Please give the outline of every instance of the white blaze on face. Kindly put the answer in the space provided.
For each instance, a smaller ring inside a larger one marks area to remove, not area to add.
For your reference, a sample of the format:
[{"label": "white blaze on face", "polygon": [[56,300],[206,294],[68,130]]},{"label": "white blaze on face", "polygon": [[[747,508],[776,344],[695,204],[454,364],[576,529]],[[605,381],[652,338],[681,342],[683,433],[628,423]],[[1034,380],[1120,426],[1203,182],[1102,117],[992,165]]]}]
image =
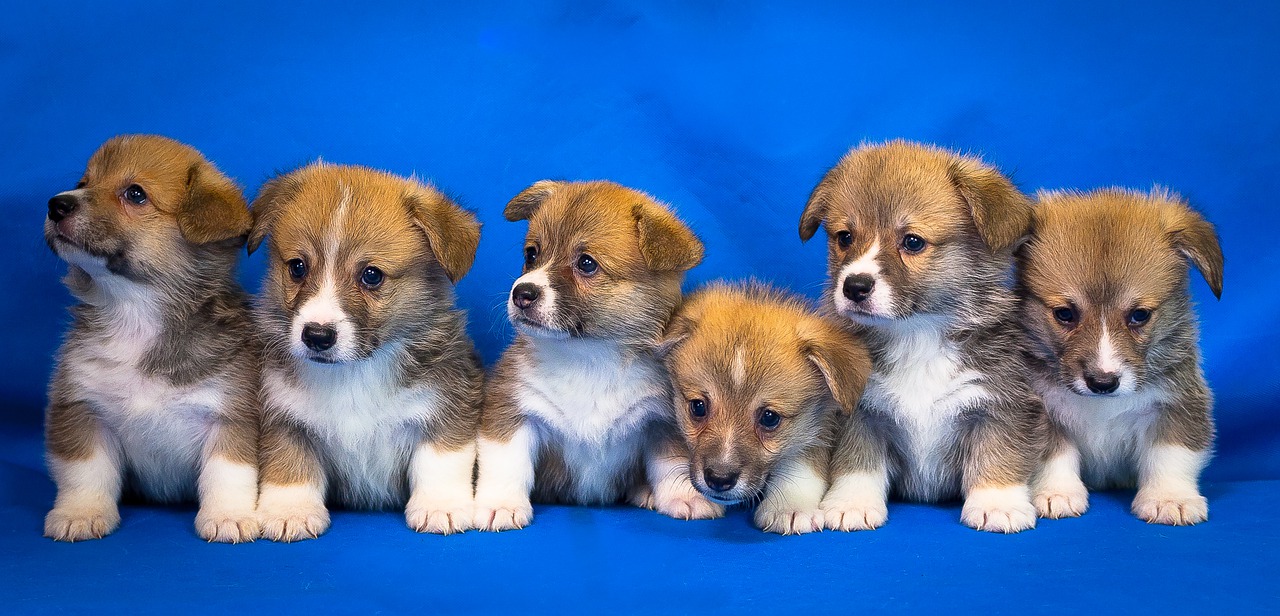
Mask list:
[{"label": "white blaze on face", "polygon": [[539,297],[530,316],[546,325],[550,324],[555,315],[557,295],[551,284],[548,271],[550,265],[545,265],[519,277],[512,285],[512,294],[508,294],[508,314],[513,317],[522,313],[515,305],[513,294],[516,287],[522,284],[531,284],[537,287],[539,291]]},{"label": "white blaze on face", "polygon": [[1130,393],[1137,387],[1130,370],[1118,353],[1113,339],[1105,322],[1102,326],[1102,333],[1099,340],[1096,365],[1099,372],[1115,374],[1119,380],[1118,386],[1115,395]]},{"label": "white blaze on face", "polygon": [[352,197],[350,187],[342,185],[343,197],[331,220],[323,245],[323,268],[321,272],[311,271],[308,276],[322,275],[320,290],[300,307],[292,323],[291,344],[294,354],[300,357],[308,356],[311,352],[302,341],[302,332],[306,325],[328,326],[337,330],[336,344],[328,351],[334,359],[341,360],[351,352],[354,342],[354,328],[342,306],[339,291],[340,286],[346,283],[347,274],[337,263],[339,249],[345,230],[347,209]]},{"label": "white blaze on face", "polygon": [[836,285],[833,290],[836,308],[843,313],[855,311],[855,303],[844,295],[844,284],[849,277],[859,275],[868,276],[874,280],[874,286],[868,298],[858,306],[858,310],[874,316],[892,317],[892,293],[886,281],[881,277],[880,266],[876,259],[879,252],[879,241],[878,238],[862,256],[844,266],[836,280]]}]

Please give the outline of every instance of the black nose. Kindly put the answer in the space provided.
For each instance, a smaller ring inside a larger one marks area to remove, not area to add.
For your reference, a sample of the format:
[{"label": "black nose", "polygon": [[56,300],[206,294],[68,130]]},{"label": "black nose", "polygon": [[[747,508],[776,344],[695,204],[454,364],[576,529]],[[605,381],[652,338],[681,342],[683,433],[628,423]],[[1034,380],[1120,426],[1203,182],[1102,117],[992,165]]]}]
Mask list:
[{"label": "black nose", "polygon": [[57,195],[49,200],[48,205],[48,218],[55,222],[59,222],[77,209],[78,204],[75,198],[69,195]]},{"label": "black nose", "polygon": [[869,276],[860,274],[850,276],[845,279],[843,285],[843,293],[845,297],[855,302],[863,302],[870,296],[875,283],[874,279]]},{"label": "black nose", "polygon": [[512,295],[512,301],[519,309],[524,310],[534,305],[541,295],[541,291],[540,287],[532,283],[520,283],[513,288]]},{"label": "black nose", "polygon": [[1097,373],[1099,374],[1085,373],[1084,378],[1086,385],[1091,392],[1098,394],[1108,394],[1117,390],[1119,386],[1119,376],[1114,373]]},{"label": "black nose", "polygon": [[336,343],[337,337],[337,331],[331,326],[309,323],[304,326],[301,337],[305,345],[310,349],[317,351],[323,351],[329,349]]},{"label": "black nose", "polygon": [[704,478],[705,482],[709,488],[717,492],[725,492],[733,489],[737,484],[740,474],[737,470],[718,469],[710,467],[704,468]]}]

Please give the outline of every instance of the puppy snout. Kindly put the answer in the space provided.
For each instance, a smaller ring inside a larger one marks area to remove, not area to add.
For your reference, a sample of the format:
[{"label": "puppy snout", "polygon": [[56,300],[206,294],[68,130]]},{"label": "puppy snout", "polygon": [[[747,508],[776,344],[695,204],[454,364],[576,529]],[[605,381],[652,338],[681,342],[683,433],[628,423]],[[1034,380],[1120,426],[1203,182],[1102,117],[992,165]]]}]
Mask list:
[{"label": "puppy snout", "polygon": [[303,328],[301,336],[303,343],[310,349],[314,351],[324,351],[334,346],[337,340],[337,330],[331,326],[314,323],[308,323]]},{"label": "puppy snout", "polygon": [[78,208],[78,203],[74,196],[63,194],[55,196],[48,201],[48,218],[54,222],[59,222],[74,212]]},{"label": "puppy snout", "polygon": [[843,284],[842,289],[844,296],[853,302],[860,303],[866,300],[871,294],[875,284],[875,280],[870,276],[862,274],[857,274],[846,277]]},{"label": "puppy snout", "polygon": [[1084,380],[1087,387],[1092,393],[1099,394],[1109,394],[1114,392],[1119,388],[1120,378],[1118,374],[1110,372],[1099,372],[1095,373],[1084,373]]},{"label": "puppy snout", "polygon": [[737,469],[707,466],[704,470],[703,477],[707,487],[716,492],[728,492],[734,489],[738,482],[741,472]]},{"label": "puppy snout", "polygon": [[513,288],[512,295],[512,301],[516,307],[522,310],[526,310],[535,304],[542,294],[541,288],[537,285],[530,283],[520,283]]}]

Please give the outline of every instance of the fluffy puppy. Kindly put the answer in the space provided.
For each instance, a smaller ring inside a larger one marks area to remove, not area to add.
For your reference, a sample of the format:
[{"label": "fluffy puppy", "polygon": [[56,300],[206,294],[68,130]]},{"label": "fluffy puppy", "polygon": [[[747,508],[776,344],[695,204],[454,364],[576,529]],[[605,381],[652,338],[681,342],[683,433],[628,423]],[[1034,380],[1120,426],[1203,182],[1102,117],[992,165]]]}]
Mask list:
[{"label": "fluffy puppy", "polygon": [[1016,301],[1005,283],[1012,260],[1010,248],[1030,226],[1031,205],[1003,174],[976,159],[926,145],[896,141],[854,148],[817,184],[800,220],[800,237],[807,240],[823,225],[828,234],[830,291],[827,296],[832,309],[860,326],[872,354],[873,371],[857,412],[846,424],[833,458],[832,486],[823,504],[827,527],[844,530],[874,528],[886,522],[888,490],[910,500],[934,502],[963,496],[962,522],[978,530],[1015,532],[1034,527],[1036,517],[1028,483],[1043,450],[1048,426],[1043,407],[1027,382],[1021,352],[1027,345],[1016,321]]},{"label": "fluffy puppy", "polygon": [[330,525],[325,499],[337,506],[366,509],[404,508],[407,525],[418,532],[449,533],[469,529],[472,514],[474,443],[484,371],[465,331],[465,315],[455,308],[453,284],[471,267],[479,238],[479,221],[439,192],[416,181],[365,168],[315,163],[268,182],[254,203],[255,226],[248,244],[252,251],[270,234],[268,267],[256,316],[266,346],[263,377],[262,489],[258,508],[265,537],[285,542],[318,536]]},{"label": "fluffy puppy", "polygon": [[93,154],[77,187],[49,200],[44,235],[51,249],[70,265],[64,282],[80,303],[71,309],[75,323],[61,348],[50,388],[46,424],[46,451],[58,496],[45,521],[44,536],[70,541],[103,537],[120,523],[117,503],[124,490],[154,502],[200,501],[195,530],[203,539],[227,542],[251,541],[259,535],[256,518],[258,417],[256,399],[259,353],[250,321],[247,297],[235,281],[236,259],[252,222],[240,189],[192,147],[159,136],[131,135],[112,138]]},{"label": "fluffy puppy", "polygon": [[838,415],[849,415],[858,401],[871,368],[867,349],[836,323],[818,316],[800,300],[766,286],[713,284],[687,298],[670,323],[663,346],[673,382],[676,414],[691,455],[689,469],[694,486],[710,500],[725,505],[761,498],[754,520],[762,530],[784,534],[800,534],[823,529],[820,505],[828,487],[830,452]]},{"label": "fluffy puppy", "polygon": [[690,230],[665,207],[646,194],[608,182],[539,181],[516,196],[506,205],[505,216],[509,221],[530,220],[524,251],[524,274],[513,283],[507,310],[518,338],[501,358],[487,384],[478,447],[475,525],[492,531],[523,527],[532,520],[531,500],[580,504],[609,504],[625,499],[679,518],[709,518],[724,512],[693,489],[687,474],[688,457],[675,431],[669,376],[654,352],[666,324],[681,297],[682,274],[702,260],[703,246]]},{"label": "fluffy puppy", "polygon": [[1036,505],[1046,517],[1079,516],[1088,506],[1086,486],[1097,488],[1138,486],[1132,512],[1147,522],[1181,525],[1207,520],[1207,502],[1198,489],[1198,477],[1209,458],[1213,439],[1212,396],[1201,372],[1197,325],[1188,287],[1188,261],[1198,268],[1217,297],[1222,291],[1223,256],[1213,227],[1176,195],[1159,188],[1149,193],[1112,189],[1087,193],[1041,192],[1030,239],[1019,251],[1019,291],[1023,301],[1023,321],[1030,332],[1033,378],[1056,428],[1048,460],[1036,482]]}]

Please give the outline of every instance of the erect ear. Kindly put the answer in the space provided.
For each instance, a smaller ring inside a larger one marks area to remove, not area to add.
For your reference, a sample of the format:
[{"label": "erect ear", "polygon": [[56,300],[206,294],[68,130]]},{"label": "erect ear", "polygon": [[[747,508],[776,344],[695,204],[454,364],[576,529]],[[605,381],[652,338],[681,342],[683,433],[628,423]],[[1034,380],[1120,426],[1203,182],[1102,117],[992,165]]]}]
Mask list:
[{"label": "erect ear", "polygon": [[1183,204],[1181,213],[1167,224],[1169,235],[1175,248],[1187,258],[1201,273],[1216,297],[1220,299],[1223,283],[1224,258],[1215,229],[1212,224],[1208,222],[1198,213]]},{"label": "erect ear", "polygon": [[247,245],[248,254],[255,252],[266,237],[271,233],[285,202],[289,201],[299,188],[300,182],[297,178],[297,171],[289,174],[278,176],[264,183],[260,189],[251,206],[252,214],[252,228],[249,234]]},{"label": "erect ear", "polygon": [[871,368],[870,356],[862,340],[851,332],[834,324],[817,319],[801,321],[798,327],[798,334],[802,342],[802,351],[821,373],[841,413],[847,415],[853,412],[867,383]]},{"label": "erect ear", "polygon": [[827,173],[812,191],[800,219],[799,228],[799,233],[802,243],[811,239],[828,215],[831,201],[834,196],[834,177],[835,169]]},{"label": "erect ear", "polygon": [[633,205],[632,214],[636,221],[640,251],[647,266],[653,271],[686,271],[700,263],[704,255],[704,248],[702,243],[687,226],[668,210],[653,203],[643,202]]},{"label": "erect ear", "polygon": [[985,244],[993,252],[999,252],[1014,245],[1029,232],[1032,222],[1032,207],[1028,198],[1012,184],[1010,180],[997,170],[974,159],[965,157],[956,157],[949,166],[949,175],[958,192],[969,208],[976,227]]},{"label": "erect ear", "polygon": [[545,201],[549,197],[563,186],[564,182],[549,180],[540,180],[523,190],[509,201],[504,210],[504,216],[507,220],[512,222],[529,219]]},{"label": "erect ear", "polygon": [[455,283],[464,276],[473,264],[480,236],[480,223],[474,214],[463,209],[434,188],[418,185],[417,189],[405,195],[404,199],[416,223],[427,236],[429,246],[442,266],[451,282]]},{"label": "erect ear", "polygon": [[243,238],[249,233],[252,226],[252,219],[241,191],[233,182],[210,164],[204,161],[193,164],[188,170],[186,199],[177,213],[178,227],[184,238],[193,243],[200,244]]}]

